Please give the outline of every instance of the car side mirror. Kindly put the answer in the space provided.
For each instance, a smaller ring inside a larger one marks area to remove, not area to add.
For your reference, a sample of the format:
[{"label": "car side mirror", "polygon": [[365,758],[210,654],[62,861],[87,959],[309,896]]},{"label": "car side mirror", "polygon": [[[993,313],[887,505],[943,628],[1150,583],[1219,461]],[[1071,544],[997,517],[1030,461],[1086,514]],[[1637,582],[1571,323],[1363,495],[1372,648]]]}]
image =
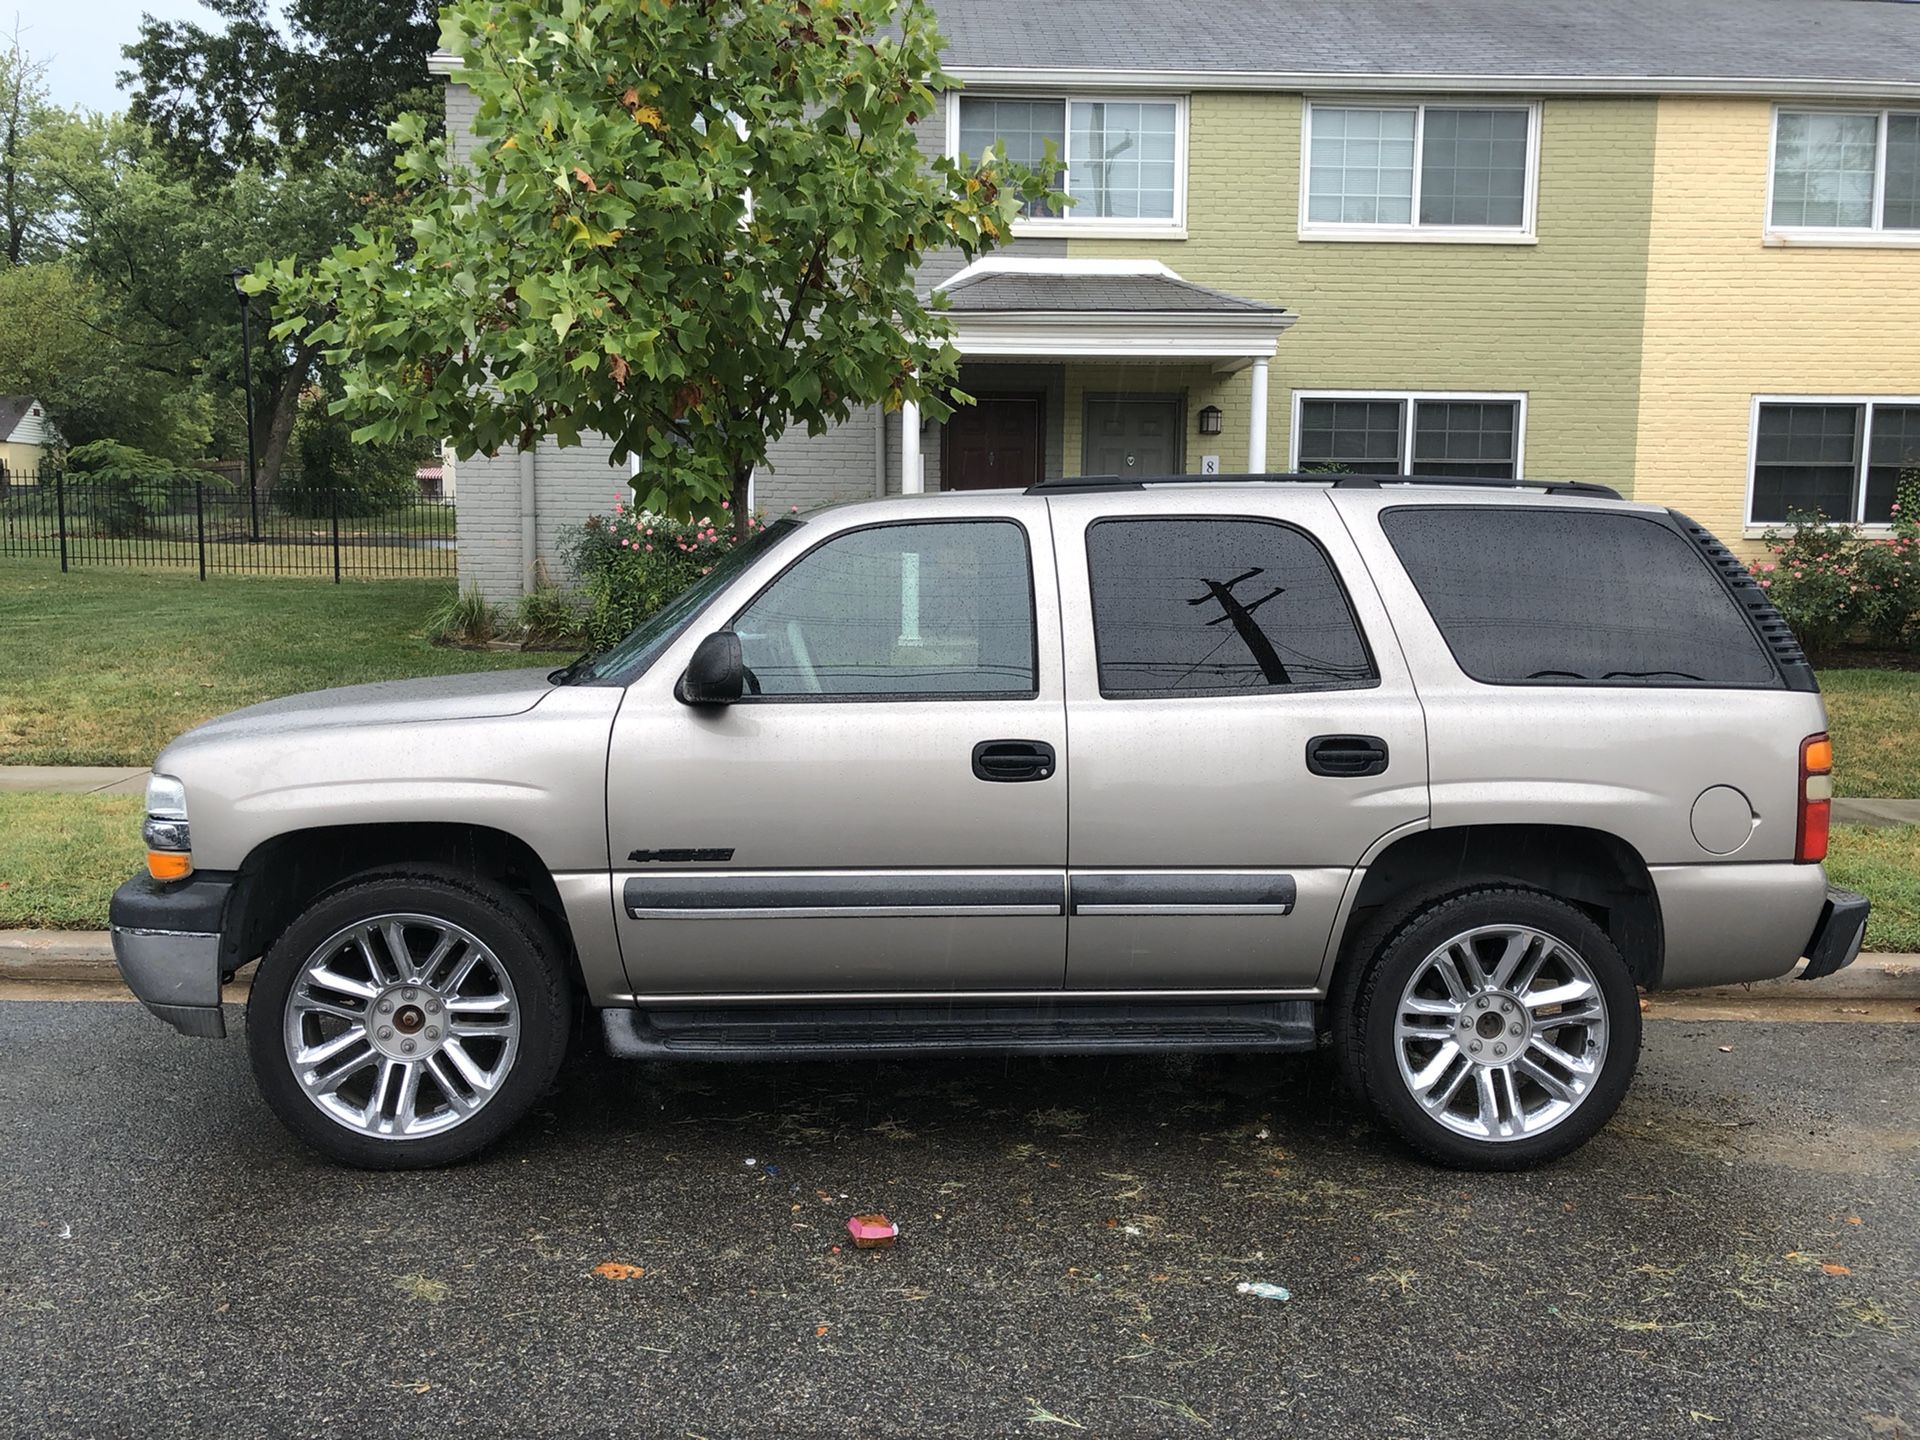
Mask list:
[{"label": "car side mirror", "polygon": [[683,703],[696,706],[731,704],[741,698],[744,688],[744,664],[739,637],[730,630],[707,635],[697,647],[676,690],[676,696]]}]

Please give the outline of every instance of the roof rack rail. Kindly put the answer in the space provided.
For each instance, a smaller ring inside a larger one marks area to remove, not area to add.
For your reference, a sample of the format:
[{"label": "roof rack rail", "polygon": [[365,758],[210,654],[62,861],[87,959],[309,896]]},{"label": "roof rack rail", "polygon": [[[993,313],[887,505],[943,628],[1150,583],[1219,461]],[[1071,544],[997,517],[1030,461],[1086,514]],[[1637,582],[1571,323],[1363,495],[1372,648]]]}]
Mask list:
[{"label": "roof rack rail", "polygon": [[1158,485],[1266,483],[1319,485],[1337,489],[1376,489],[1389,485],[1520,490],[1556,495],[1618,500],[1623,498],[1615,488],[1587,482],[1500,478],[1405,475],[1367,475],[1293,472],[1279,473],[1219,475],[1176,475],[1130,478],[1113,475],[1068,477],[1046,480],[1028,487],[1025,493],[1038,495],[1138,490]]}]

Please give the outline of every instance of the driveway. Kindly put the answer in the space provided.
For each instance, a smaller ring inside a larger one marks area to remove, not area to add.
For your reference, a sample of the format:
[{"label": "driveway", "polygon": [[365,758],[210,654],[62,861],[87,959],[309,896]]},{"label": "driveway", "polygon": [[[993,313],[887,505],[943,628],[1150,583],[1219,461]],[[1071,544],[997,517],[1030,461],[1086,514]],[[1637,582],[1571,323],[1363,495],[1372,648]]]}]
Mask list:
[{"label": "driveway", "polygon": [[[1057,1061],[622,1067],[591,1057],[569,1066],[561,1091],[489,1159],[446,1173],[373,1175],[328,1168],[286,1138],[253,1094],[241,1044],[185,1041],[128,1004],[0,1003],[0,1430],[19,1435],[638,1434],[664,1436],[1543,1436],[1905,1437],[1920,1427],[1920,1025],[1654,1022],[1638,1085],[1614,1125],[1581,1155],[1547,1172],[1510,1177],[1453,1175],[1416,1164],[1335,1095],[1319,1060]],[[861,1252],[844,1243],[848,1215],[882,1209],[902,1226],[896,1249]],[[1290,1289],[1288,1302],[1236,1293],[1258,1279]]]}]

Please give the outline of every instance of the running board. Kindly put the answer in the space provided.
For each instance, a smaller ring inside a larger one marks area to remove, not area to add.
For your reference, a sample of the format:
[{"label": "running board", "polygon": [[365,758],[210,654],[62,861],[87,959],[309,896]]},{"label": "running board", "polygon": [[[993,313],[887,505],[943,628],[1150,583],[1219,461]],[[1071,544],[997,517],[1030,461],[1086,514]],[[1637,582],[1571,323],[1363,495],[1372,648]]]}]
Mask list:
[{"label": "running board", "polygon": [[601,1012],[607,1051],[623,1059],[813,1059],[868,1055],[1152,1054],[1165,1052],[1312,1051],[1318,1042],[1313,1001],[1300,1000],[1241,1004],[1131,1003],[940,1004],[812,1007],[750,1005],[696,1009],[609,1009]]}]

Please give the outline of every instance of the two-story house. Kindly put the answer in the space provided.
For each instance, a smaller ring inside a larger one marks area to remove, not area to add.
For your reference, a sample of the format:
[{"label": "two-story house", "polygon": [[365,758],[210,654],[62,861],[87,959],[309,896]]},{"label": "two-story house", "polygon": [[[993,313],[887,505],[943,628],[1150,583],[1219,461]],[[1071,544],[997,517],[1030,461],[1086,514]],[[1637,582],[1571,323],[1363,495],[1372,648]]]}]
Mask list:
[{"label": "two-story house", "polygon": [[[1388,0],[1223,0],[1183,7],[1129,0],[939,0],[958,89],[925,124],[923,145],[971,155],[996,139],[1019,159],[1057,148],[1071,210],[1025,217],[1009,250],[969,267],[932,261],[922,277],[947,291],[970,405],[941,426],[916,413],[866,412],[821,438],[785,437],[755,482],[756,505],[768,511],[903,490],[1019,485],[1059,474],[1338,469],[1599,481],[1680,508],[1735,542],[1803,507],[1884,525],[1901,469],[1920,466],[1920,5],[1873,0],[1474,0],[1415,6]],[[496,597],[517,593],[566,527],[609,507],[627,477],[592,445],[461,464],[460,571]],[[448,128],[466,133],[472,102],[448,64]]]}]

